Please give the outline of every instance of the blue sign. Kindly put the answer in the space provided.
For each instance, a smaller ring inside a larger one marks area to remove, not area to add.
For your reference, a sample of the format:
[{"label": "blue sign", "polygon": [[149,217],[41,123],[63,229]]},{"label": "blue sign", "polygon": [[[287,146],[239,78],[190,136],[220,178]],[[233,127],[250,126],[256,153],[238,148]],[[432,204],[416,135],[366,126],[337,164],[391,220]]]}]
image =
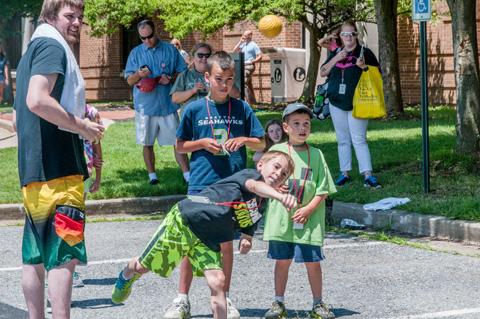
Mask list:
[{"label": "blue sign", "polygon": [[412,20],[415,21],[428,21],[431,19],[432,11],[431,4],[431,0],[413,0],[412,3]]}]

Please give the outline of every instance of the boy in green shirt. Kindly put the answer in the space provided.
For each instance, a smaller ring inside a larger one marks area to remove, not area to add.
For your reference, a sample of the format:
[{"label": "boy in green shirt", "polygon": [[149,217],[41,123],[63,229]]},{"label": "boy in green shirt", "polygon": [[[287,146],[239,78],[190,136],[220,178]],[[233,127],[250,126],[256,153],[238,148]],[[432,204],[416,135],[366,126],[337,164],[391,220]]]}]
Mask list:
[{"label": "boy in green shirt", "polygon": [[335,317],[322,300],[322,273],[320,261],[324,259],[322,248],[325,231],[325,200],[329,194],[336,192],[333,180],[323,155],[319,149],[310,146],[305,142],[310,134],[312,111],[306,106],[300,103],[294,103],[287,106],[282,115],[284,131],[288,134],[288,142],[274,145],[270,150],[281,151],[290,155],[295,164],[294,172],[288,181],[289,192],[297,198],[298,207],[290,211],[282,207],[280,202],[273,200],[268,207],[265,218],[264,240],[269,240],[268,257],[275,260],[275,299],[270,310],[265,314],[265,318],[285,318],[287,313],[284,304],[284,297],[288,276],[288,272],[293,258],[298,262],[305,263],[313,296],[313,308],[310,314],[310,318],[331,318]]}]

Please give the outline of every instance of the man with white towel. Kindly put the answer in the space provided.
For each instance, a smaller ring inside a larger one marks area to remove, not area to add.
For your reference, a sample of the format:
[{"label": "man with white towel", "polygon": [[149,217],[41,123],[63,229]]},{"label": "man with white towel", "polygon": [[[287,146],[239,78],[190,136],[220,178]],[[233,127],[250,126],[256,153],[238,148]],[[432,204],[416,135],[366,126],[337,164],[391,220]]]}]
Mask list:
[{"label": "man with white towel", "polygon": [[31,41],[17,68],[16,97],[14,105],[18,135],[18,158],[19,174],[26,214],[22,247],[22,286],[30,318],[44,318],[44,293],[45,271],[48,271],[48,292],[54,318],[70,318],[70,308],[72,289],[72,274],[77,264],[86,263],[87,259],[84,238],[85,204],[83,196],[83,182],[88,175],[84,157],[83,138],[95,142],[102,138],[104,127],[83,117],[85,105],[85,85],[72,49],[73,45],[79,42],[83,16],[83,0],[44,0],[40,18],[40,24],[34,33]]}]

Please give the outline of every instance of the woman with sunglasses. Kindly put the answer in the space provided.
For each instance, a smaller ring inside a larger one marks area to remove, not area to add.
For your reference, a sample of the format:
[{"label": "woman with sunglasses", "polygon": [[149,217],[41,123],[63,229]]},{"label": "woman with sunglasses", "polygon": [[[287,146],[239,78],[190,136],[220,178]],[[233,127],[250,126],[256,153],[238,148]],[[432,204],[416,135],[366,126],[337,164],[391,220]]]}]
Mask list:
[{"label": "woman with sunglasses", "polygon": [[192,63],[190,68],[180,73],[172,87],[170,93],[173,102],[177,104],[181,104],[181,113],[188,103],[206,96],[208,94],[208,90],[204,75],[207,70],[207,60],[212,53],[212,49],[210,45],[206,43],[198,43],[193,48],[191,52],[192,56]]},{"label": "woman with sunglasses", "polygon": [[321,76],[328,76],[329,82],[327,93],[331,115],[337,139],[340,168],[340,174],[336,182],[336,186],[342,186],[351,181],[349,174],[352,168],[352,156],[351,151],[352,143],[357,159],[360,173],[364,176],[364,187],[380,188],[381,186],[372,174],[372,166],[370,153],[367,141],[367,132],[368,120],[353,118],[352,113],[353,107],[352,103],[355,89],[362,73],[370,67],[379,67],[379,62],[371,50],[359,45],[357,28],[353,22],[344,22],[341,27],[340,38],[344,47],[331,53],[321,68]]}]

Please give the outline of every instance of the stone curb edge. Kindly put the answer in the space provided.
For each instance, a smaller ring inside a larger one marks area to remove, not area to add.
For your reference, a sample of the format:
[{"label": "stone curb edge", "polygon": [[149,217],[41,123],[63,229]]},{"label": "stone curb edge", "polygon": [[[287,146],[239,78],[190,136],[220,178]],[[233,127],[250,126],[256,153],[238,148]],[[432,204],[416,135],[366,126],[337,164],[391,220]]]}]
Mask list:
[{"label": "stone curb edge", "polygon": [[446,240],[461,241],[467,244],[480,244],[480,223],[461,220],[452,220],[441,216],[429,215],[407,212],[393,209],[385,211],[365,211],[362,204],[345,203],[334,201],[333,204],[331,216],[335,224],[339,224],[343,218],[349,218],[370,228],[377,229],[386,229],[405,234],[424,237],[431,237]]},{"label": "stone curb edge", "polygon": [[[130,198],[124,198],[100,200],[86,200],[86,211],[87,215],[99,215],[122,214],[129,214],[133,215],[138,214],[143,214],[162,211],[167,211],[177,202],[185,198],[185,195],[171,195],[167,196],[144,197]],[[0,220],[8,220],[23,219],[25,216],[25,212],[22,204],[2,204],[0,207]]]},{"label": "stone curb edge", "polygon": [[[445,217],[407,212],[399,210],[375,211],[365,211],[362,204],[346,203],[333,201],[331,217],[337,226],[343,218],[349,218],[374,229],[388,229],[397,232],[417,236],[423,236],[447,240],[460,241],[470,244],[480,244],[480,223],[460,220],[451,220]],[[167,212],[175,203],[185,198],[185,194],[164,196],[110,199],[104,200],[87,200],[86,205],[87,215],[133,214],[143,214],[161,211]],[[24,219],[25,214],[22,204],[1,204],[0,209],[0,220]]]},{"label": "stone curb edge", "polygon": [[0,119],[0,128],[2,128],[12,133],[15,133],[13,126],[11,121],[3,120],[5,119]]}]

